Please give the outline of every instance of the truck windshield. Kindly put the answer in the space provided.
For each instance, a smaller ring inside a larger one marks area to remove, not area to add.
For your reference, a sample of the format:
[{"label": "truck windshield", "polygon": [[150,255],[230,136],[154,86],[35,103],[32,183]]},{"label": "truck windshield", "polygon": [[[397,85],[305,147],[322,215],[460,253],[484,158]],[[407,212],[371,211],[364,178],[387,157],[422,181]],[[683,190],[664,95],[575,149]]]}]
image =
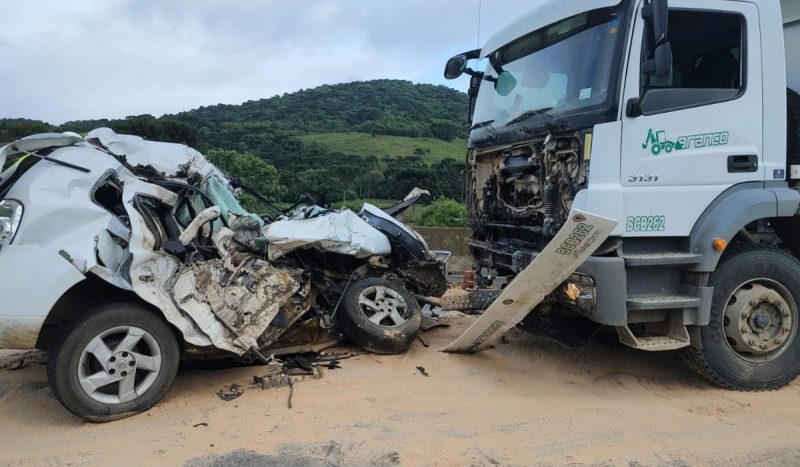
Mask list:
[{"label": "truck windshield", "polygon": [[484,77],[480,86],[473,119],[474,129],[491,127],[496,130],[524,121],[568,116],[587,111],[592,107],[605,104],[614,94],[611,89],[615,49],[622,44],[623,33],[620,29],[619,9],[613,8],[584,13],[567,19],[529,34],[491,53],[485,61]]}]

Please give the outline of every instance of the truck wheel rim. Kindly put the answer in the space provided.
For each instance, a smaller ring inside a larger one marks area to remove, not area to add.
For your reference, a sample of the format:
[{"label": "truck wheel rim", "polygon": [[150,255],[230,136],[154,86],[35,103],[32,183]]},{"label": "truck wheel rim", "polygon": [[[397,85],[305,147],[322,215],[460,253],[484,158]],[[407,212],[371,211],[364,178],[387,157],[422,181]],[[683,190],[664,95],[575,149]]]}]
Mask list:
[{"label": "truck wheel rim", "polygon": [[162,359],[159,345],[150,333],[134,326],[118,326],[102,332],[89,341],[82,352],[78,364],[78,379],[82,388],[87,395],[96,401],[107,404],[118,404],[131,401],[144,394],[154,383],[160,371]]},{"label": "truck wheel rim", "polygon": [[376,325],[384,327],[396,327],[405,324],[408,320],[408,306],[403,296],[396,291],[388,287],[382,286],[373,286],[365,289],[360,293],[358,298],[359,308],[369,321]]},{"label": "truck wheel rim", "polygon": [[723,329],[727,344],[739,357],[749,362],[758,363],[767,362],[781,355],[794,339],[798,324],[798,311],[795,301],[787,289],[776,281],[761,278],[751,280],[739,286],[728,298],[723,319]]}]

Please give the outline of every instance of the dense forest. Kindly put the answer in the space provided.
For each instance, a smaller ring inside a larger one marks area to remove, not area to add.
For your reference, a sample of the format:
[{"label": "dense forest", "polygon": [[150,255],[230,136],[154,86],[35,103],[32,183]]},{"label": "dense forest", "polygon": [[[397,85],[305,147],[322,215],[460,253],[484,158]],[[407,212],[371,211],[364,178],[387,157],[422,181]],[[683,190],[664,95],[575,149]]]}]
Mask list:
[{"label": "dense forest", "polygon": [[21,119],[0,119],[0,142],[9,141],[33,133],[51,131],[73,131],[81,133],[102,126],[110,127],[120,133],[135,134],[149,139],[185,143],[205,153],[223,169],[280,201],[293,201],[302,193],[309,193],[323,204],[358,198],[400,199],[415,186],[430,190],[435,198],[462,199],[467,98],[465,94],[443,86],[419,84],[396,80],[377,80],[325,86],[236,105],[215,105],[157,118],[150,115],[131,116],[124,119],[74,121],[55,126],[45,122]]}]

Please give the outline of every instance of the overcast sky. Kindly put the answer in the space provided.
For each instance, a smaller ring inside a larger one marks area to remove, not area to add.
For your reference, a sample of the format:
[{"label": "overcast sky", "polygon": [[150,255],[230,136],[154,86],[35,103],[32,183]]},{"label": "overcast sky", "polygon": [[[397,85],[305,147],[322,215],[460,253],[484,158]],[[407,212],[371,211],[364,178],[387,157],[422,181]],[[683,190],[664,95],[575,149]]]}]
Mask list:
[{"label": "overcast sky", "polygon": [[[157,116],[217,103],[234,104],[325,84],[382,78],[405,79],[420,83],[446,84],[465,90],[467,78],[445,83],[441,75],[446,58],[476,46],[479,0],[4,0],[0,0],[3,21],[0,30],[0,117],[24,117],[60,123],[68,120],[126,116],[147,113]],[[521,13],[529,10],[538,0],[482,0],[481,41]]]}]

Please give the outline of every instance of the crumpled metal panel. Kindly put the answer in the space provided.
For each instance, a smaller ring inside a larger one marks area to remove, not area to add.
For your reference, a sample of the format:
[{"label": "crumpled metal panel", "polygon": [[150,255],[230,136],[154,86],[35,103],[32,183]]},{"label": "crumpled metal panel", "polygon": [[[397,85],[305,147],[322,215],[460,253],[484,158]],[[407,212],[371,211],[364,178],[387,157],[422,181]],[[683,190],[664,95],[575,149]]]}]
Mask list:
[{"label": "crumpled metal panel", "polygon": [[276,221],[264,227],[264,234],[268,242],[268,255],[271,260],[277,259],[294,250],[302,248],[310,248],[363,258],[377,255],[386,256],[391,253],[391,246],[387,237],[382,233],[370,225],[354,212],[347,210],[336,212],[330,212],[306,219],[296,219]]},{"label": "crumpled metal panel", "polygon": [[254,347],[259,348],[258,338],[263,334],[280,310],[300,288],[298,280],[301,271],[276,268],[264,260],[251,257],[235,267],[230,260],[214,260],[195,263],[179,272],[171,292],[175,303],[197,323],[210,323],[216,320],[222,321],[227,329],[224,333],[204,329],[215,347],[241,354]]}]

